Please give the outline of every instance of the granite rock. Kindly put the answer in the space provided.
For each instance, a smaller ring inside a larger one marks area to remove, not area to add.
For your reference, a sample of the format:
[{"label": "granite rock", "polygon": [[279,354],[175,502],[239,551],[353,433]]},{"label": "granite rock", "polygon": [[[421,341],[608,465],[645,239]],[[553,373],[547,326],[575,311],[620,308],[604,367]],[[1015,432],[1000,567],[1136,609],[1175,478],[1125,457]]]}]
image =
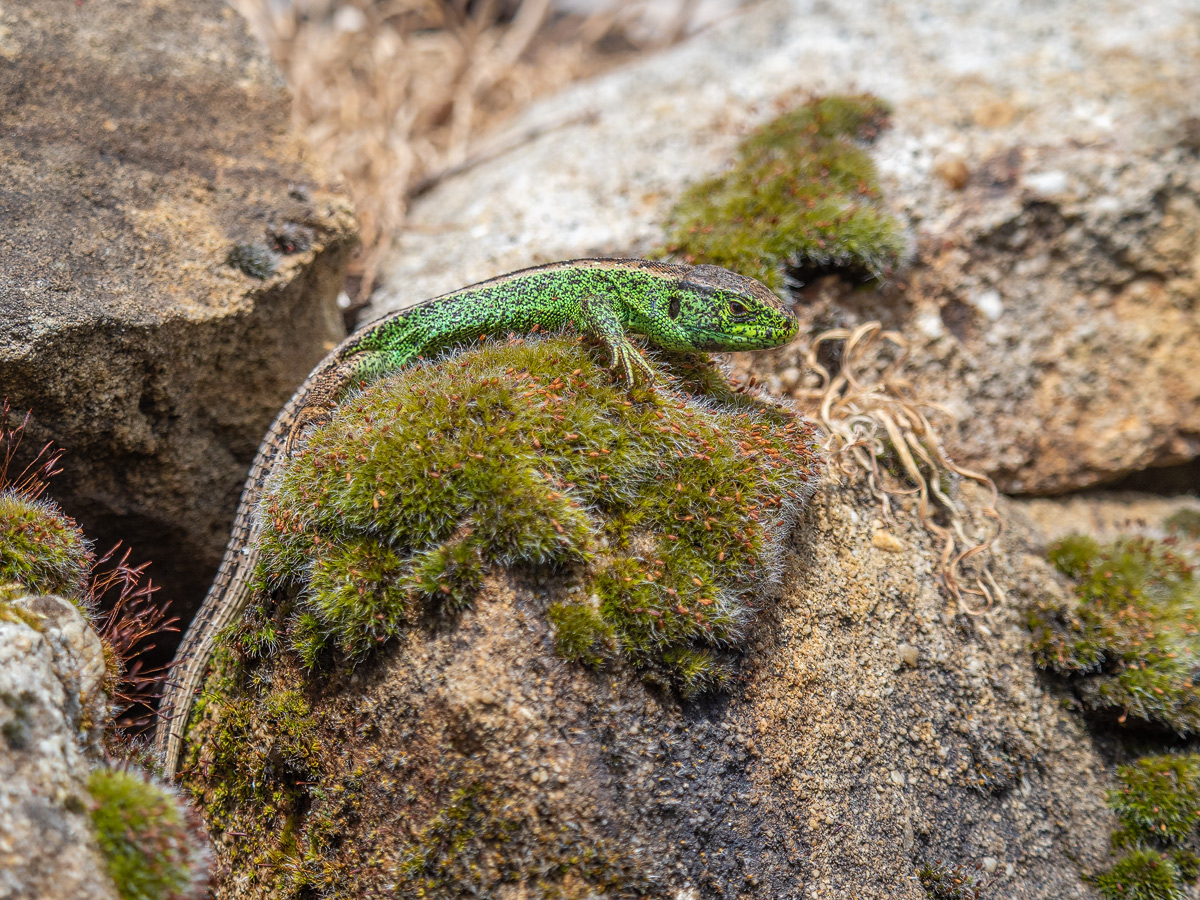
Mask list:
[{"label": "granite rock", "polygon": [[118,896],[95,845],[88,813],[87,779],[91,766],[100,760],[99,735],[107,717],[104,656],[100,641],[78,609],[66,599],[52,596],[28,597],[10,589],[0,592],[0,898],[81,898],[110,900]]},{"label": "granite rock", "polygon": [[[222,778],[203,742],[191,784],[212,816],[220,898],[271,897],[276,876],[253,871],[253,860],[283,853],[295,885],[318,883],[361,897],[424,877],[428,896],[583,897],[682,897],[923,899],[917,869],[937,861],[973,872],[989,865],[996,895],[1021,900],[1095,897],[1081,876],[1107,866],[1112,817],[1104,803],[1109,777],[1082,724],[1041,681],[1029,655],[1022,608],[1031,598],[1067,589],[1041,556],[1042,538],[1009,506],[1010,528],[993,564],[1006,600],[983,618],[960,615],[941,589],[930,537],[910,510],[885,523],[867,491],[824,485],[787,549],[783,596],[763,602],[750,646],[727,693],[685,703],[618,667],[595,673],[557,658],[542,610],[565,590],[560,581],[500,572],[487,580],[471,607],[450,625],[417,624],[394,645],[352,670],[339,667],[270,702],[281,723],[249,719],[236,703],[201,723],[193,739],[222,730],[226,714],[285,779],[319,787],[294,820],[297,834],[319,850],[293,859],[271,831],[255,836],[223,824],[223,806],[240,789]],[[291,685],[304,677],[282,653],[254,669],[254,685]],[[882,529],[909,549],[899,555],[874,540]]]},{"label": "granite rock", "polygon": [[149,0],[50,1],[0,4],[0,256],[0,391],[17,411],[33,410],[24,447],[35,449],[51,439],[68,450],[55,495],[103,549],[121,538],[155,561],[154,576],[181,613],[201,596],[220,558],[244,474],[265,428],[294,388],[343,333],[335,301],[353,239],[353,221],[346,197],[307,156],[290,128],[290,98],[275,69],[234,12],[216,0],[167,5]]}]

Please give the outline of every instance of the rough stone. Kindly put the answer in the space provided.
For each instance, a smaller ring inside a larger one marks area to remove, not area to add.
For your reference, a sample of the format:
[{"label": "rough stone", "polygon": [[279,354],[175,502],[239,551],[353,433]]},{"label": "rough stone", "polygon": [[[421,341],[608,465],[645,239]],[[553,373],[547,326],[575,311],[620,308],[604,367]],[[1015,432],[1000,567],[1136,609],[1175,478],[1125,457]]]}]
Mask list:
[{"label": "rough stone", "polygon": [[[33,415],[24,446],[33,450],[52,439],[69,450],[54,494],[102,548],[122,538],[155,562],[153,576],[182,611],[202,594],[219,560],[245,471],[267,425],[291,392],[342,333],[335,301],[354,233],[348,203],[306,156],[289,127],[290,99],[277,73],[234,12],[216,0],[165,4],[151,0],[49,0],[35,4],[0,2],[0,259],[0,395]],[[260,281],[235,265],[249,247],[274,270]]]},{"label": "rough stone", "polygon": [[1025,515],[1033,522],[1049,542],[1073,534],[1089,535],[1101,543],[1112,541],[1122,536],[1137,534],[1160,540],[1172,535],[1163,525],[1169,517],[1184,511],[1200,514],[1200,498],[1193,496],[1168,497],[1130,491],[1114,492],[1087,492],[1068,498],[1034,498],[1015,502]]},{"label": "rough stone", "polygon": [[[1200,92],[1200,26],[1188,1],[1062,0],[1038,5],[853,1],[844,3],[765,2],[667,52],[568,91],[531,109],[476,167],[449,179],[417,203],[371,316],[506,270],[555,259],[592,255],[639,255],[659,245],[668,210],[685,185],[718,169],[745,131],[811,92],[872,91],[895,105],[894,126],[874,145],[887,200],[911,231],[911,268],[881,292],[858,290],[828,277],[795,292],[799,313],[811,331],[878,318],[910,339],[916,392],[947,406],[961,421],[948,442],[958,462],[990,473],[1008,492],[1055,493],[1109,481],[1147,467],[1177,465],[1200,455],[1200,255],[1200,172],[1194,99]],[[739,363],[776,388],[795,388],[804,348],[802,342],[786,350]]]},{"label": "rough stone", "polygon": [[[1021,609],[1030,598],[1065,588],[1037,551],[1042,539],[1016,513],[994,563],[1006,602],[978,619],[958,614],[938,585],[935,551],[913,512],[901,510],[888,526],[911,550],[901,555],[873,546],[875,502],[865,490],[824,486],[790,543],[782,598],[763,605],[752,644],[727,695],[686,704],[618,669],[593,673],[558,659],[542,611],[562,590],[553,579],[535,583],[513,573],[492,578],[453,626],[413,626],[395,645],[360,667],[315,678],[304,692],[312,713],[271,736],[262,723],[240,721],[239,731],[304,754],[295,779],[318,788],[293,821],[302,841],[321,841],[317,853],[288,863],[296,884],[319,883],[356,897],[385,892],[405,865],[449,880],[507,865],[514,874],[500,897],[585,897],[596,887],[570,879],[594,864],[612,875],[604,896],[780,898],[836,897],[923,900],[916,867],[936,859],[968,866],[994,864],[997,897],[1065,900],[1095,897],[1080,875],[1106,865],[1113,820],[1104,802],[1109,778],[1079,719],[1043,687],[1030,658]],[[290,853],[270,830],[258,837],[221,831],[218,822],[219,898],[271,896],[273,876],[254,870],[254,860]],[[530,844],[557,848],[576,863],[538,877],[521,868]],[[205,804],[238,789],[210,770],[204,748],[192,782]],[[281,684],[297,677],[285,659],[273,659],[253,672],[255,685]],[[463,896],[463,883],[450,880],[427,896]],[[222,727],[219,716],[200,724],[202,732]],[[470,839],[490,835],[484,852]]]},{"label": "rough stone", "polygon": [[117,895],[94,843],[87,809],[89,798],[86,786],[90,766],[101,759],[97,742],[106,717],[103,651],[99,640],[75,605],[59,597],[23,597],[2,600],[6,609],[0,606],[0,898],[79,898],[113,900]]}]

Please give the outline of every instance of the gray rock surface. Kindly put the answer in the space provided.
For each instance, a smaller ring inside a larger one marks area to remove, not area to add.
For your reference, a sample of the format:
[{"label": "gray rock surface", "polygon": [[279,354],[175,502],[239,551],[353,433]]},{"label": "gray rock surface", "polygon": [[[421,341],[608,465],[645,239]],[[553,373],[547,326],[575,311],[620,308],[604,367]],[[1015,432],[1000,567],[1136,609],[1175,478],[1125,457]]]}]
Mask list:
[{"label": "gray rock surface", "polygon": [[[346,197],[306,158],[290,127],[290,99],[276,71],[234,12],[218,0],[191,0],[168,7],[149,0],[49,0],[33,3],[0,2],[0,251],[0,395],[34,414],[25,448],[53,440],[69,450],[54,495],[103,549],[122,538],[156,563],[153,574],[182,612],[203,593],[219,560],[245,472],[265,428],[291,392],[342,333],[335,301],[354,234]],[[232,248],[244,244],[260,249],[273,273],[260,281],[226,262]]]},{"label": "gray rock surface", "polygon": [[[519,266],[578,256],[642,254],[662,241],[661,225],[682,187],[720,168],[742,133],[808,94],[868,90],[895,104],[895,126],[874,147],[888,202],[911,230],[912,268],[882,293],[865,293],[826,279],[796,293],[805,325],[818,329],[879,318],[913,340],[917,391],[948,406],[962,422],[950,441],[958,462],[989,471],[1008,492],[1053,493],[1112,480],[1130,471],[1184,462],[1200,455],[1200,255],[1200,160],[1194,100],[1200,93],[1200,23],[1190,0],[1055,0],[1047,3],[776,2],[763,3],[667,52],[565,92],[530,109],[481,164],[442,183],[417,203],[371,316]],[[798,363],[802,345],[744,366],[769,381]]]},{"label": "gray rock surface", "polygon": [[91,765],[101,759],[98,742],[107,711],[103,686],[105,666],[102,644],[75,606],[61,597],[9,597],[10,592],[0,592],[0,899],[67,898],[109,900],[117,895],[91,833],[86,782]]}]

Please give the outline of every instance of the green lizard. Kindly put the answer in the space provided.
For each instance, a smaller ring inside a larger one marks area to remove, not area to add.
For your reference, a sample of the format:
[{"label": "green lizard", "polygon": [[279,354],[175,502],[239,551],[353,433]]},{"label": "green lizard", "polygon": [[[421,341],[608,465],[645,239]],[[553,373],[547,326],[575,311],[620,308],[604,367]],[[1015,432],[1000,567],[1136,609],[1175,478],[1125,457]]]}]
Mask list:
[{"label": "green lizard", "polygon": [[652,383],[654,371],[627,335],[640,334],[659,348],[676,351],[725,351],[762,349],[786,344],[796,336],[799,322],[763,284],[714,266],[682,266],[632,259],[581,259],[526,269],[485,281],[375,320],[344,341],[320,363],[279,414],[259,447],[242,495],[227,549],[214,583],[179,647],[161,705],[155,747],[162,753],[166,777],[175,775],[194,693],[200,688],[218,632],[241,616],[250,599],[249,581],[256,561],[256,507],[264,482],[279,459],[286,457],[307,429],[327,418],[340,400],[355,386],[428,356],[484,336],[571,328],[598,340],[606,349],[616,375],[632,384],[639,378]]}]

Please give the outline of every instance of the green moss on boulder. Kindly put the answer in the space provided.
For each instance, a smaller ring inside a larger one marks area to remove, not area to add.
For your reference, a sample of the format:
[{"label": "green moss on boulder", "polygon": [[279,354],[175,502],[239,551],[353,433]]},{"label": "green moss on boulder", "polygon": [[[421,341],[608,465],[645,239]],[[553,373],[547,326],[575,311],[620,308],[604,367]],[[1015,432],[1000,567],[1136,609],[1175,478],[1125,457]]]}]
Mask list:
[{"label": "green moss on boulder", "polygon": [[0,491],[0,582],[17,582],[29,593],[61,595],[79,602],[84,593],[93,558],[88,543],[75,522],[50,501],[29,498],[12,490]]},{"label": "green moss on boulder", "polygon": [[679,201],[669,220],[666,252],[692,262],[717,264],[759,279],[775,289],[783,285],[786,268],[842,270],[862,278],[881,277],[896,267],[904,246],[900,225],[882,207],[875,165],[862,147],[888,125],[889,106],[870,94],[817,98],[762,126],[739,144],[735,163],[727,172],[692,186]]},{"label": "green moss on boulder", "polygon": [[[707,361],[673,359],[652,392],[614,384],[598,353],[570,335],[487,343],[401,371],[348,400],[268,485],[255,601],[241,622],[226,630],[195,714],[183,775],[219,839],[222,863],[243,874],[252,896],[350,898],[386,887],[399,896],[454,898],[519,890],[542,898],[667,897],[659,857],[632,850],[618,835],[625,809],[593,810],[590,793],[548,762],[558,745],[531,737],[501,765],[489,756],[525,718],[475,716],[474,681],[442,668],[467,639],[496,628],[505,636],[486,660],[532,691],[540,681],[522,667],[580,681],[586,691],[645,691],[623,669],[684,698],[719,687],[763,592],[779,569],[784,539],[822,464],[810,423],[744,395],[736,395]],[[360,708],[380,688],[402,692],[369,714]],[[486,694],[511,692],[492,676],[481,683]],[[578,800],[544,802],[550,790]],[[525,624],[509,631],[513,614]]]},{"label": "green moss on boulder", "polygon": [[1103,546],[1086,537],[1074,536],[1051,547],[1049,557],[1062,572],[1078,580],[1072,600],[1065,604],[1048,601],[1035,605],[1030,614],[1035,659],[1042,666],[1069,679],[1086,709],[1117,712],[1123,721],[1128,716],[1187,735],[1200,731],[1200,695],[1192,678],[1200,665],[1200,590],[1192,565],[1169,543],[1137,538],[1124,539]]},{"label": "green moss on boulder", "polygon": [[1105,900],[1184,900],[1185,894],[1180,871],[1174,861],[1166,854],[1146,849],[1137,849],[1121,859],[1112,869],[1098,877],[1094,883]]},{"label": "green moss on boulder", "polygon": [[92,798],[91,819],[96,840],[118,892],[123,900],[182,900],[205,895],[207,846],[199,825],[179,798],[168,789],[150,781],[137,772],[111,769],[98,769],[91,774],[87,787]]},{"label": "green moss on boulder", "polygon": [[311,667],[332,651],[357,659],[426,615],[451,615],[469,606],[486,572],[503,566],[572,569],[583,597],[593,599],[595,623],[586,625],[582,608],[553,613],[563,655],[598,666],[598,646],[613,643],[615,653],[643,672],[692,694],[717,683],[720,667],[712,651],[738,642],[749,619],[751,598],[777,573],[780,542],[813,482],[819,464],[811,426],[803,420],[672,389],[664,372],[658,392],[630,392],[613,382],[588,348],[568,337],[489,344],[385,379],[347,403],[287,466],[263,505],[267,521],[258,571],[261,589],[293,589],[295,608],[281,640]]}]

